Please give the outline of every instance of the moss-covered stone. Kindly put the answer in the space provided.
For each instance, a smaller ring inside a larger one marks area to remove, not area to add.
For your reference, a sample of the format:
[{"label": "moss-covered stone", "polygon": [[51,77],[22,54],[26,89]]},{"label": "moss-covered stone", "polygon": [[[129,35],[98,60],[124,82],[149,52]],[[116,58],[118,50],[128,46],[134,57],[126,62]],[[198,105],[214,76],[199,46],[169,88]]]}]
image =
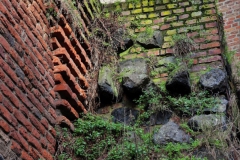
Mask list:
[{"label": "moss-covered stone", "polygon": [[155,13],[150,13],[148,16],[148,18],[154,18],[159,16],[159,14]]},{"label": "moss-covered stone", "polygon": [[132,14],[135,14],[142,13],[142,9],[134,9],[136,10],[132,10]]},{"label": "moss-covered stone", "polygon": [[175,35],[177,32],[177,30],[175,29],[171,30],[167,30],[166,34],[170,36],[173,35]]},{"label": "moss-covered stone", "polygon": [[143,12],[150,12],[154,11],[154,8],[152,7],[145,8],[147,7],[143,8]]},{"label": "moss-covered stone", "polygon": [[168,4],[167,7],[168,9],[172,9],[177,8],[177,4]]}]

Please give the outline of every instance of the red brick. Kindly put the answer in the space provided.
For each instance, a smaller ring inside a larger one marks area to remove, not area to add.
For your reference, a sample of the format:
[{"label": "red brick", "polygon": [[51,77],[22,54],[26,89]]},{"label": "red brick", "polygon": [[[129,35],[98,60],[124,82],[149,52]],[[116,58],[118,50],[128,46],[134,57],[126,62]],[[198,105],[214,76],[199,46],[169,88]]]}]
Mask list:
[{"label": "red brick", "polygon": [[40,135],[41,136],[37,129],[34,127],[33,126],[31,134],[38,139],[40,139]]},{"label": "red brick", "polygon": [[205,26],[206,28],[210,28],[217,27],[217,22],[212,22],[210,23],[206,23]]},{"label": "red brick", "polygon": [[183,14],[185,15],[181,15],[180,14],[179,19],[185,19],[189,17],[189,14]]},{"label": "red brick", "polygon": [[207,52],[205,51],[200,52],[194,53],[190,56],[193,58],[203,57],[207,55]]},{"label": "red brick", "polygon": [[28,134],[27,140],[29,143],[30,144],[36,148],[37,150],[41,150],[42,148],[40,142],[34,137],[30,134]]},{"label": "red brick", "polygon": [[47,133],[46,136],[47,140],[55,147],[56,143],[56,141],[54,137],[49,133]]},{"label": "red brick", "polygon": [[41,153],[42,155],[45,159],[50,160],[54,160],[52,156],[47,150],[43,149],[42,148]]},{"label": "red brick", "polygon": [[29,154],[32,158],[33,157],[34,160],[36,160],[43,159],[43,158],[37,150],[31,147],[29,147]]},{"label": "red brick", "polygon": [[32,129],[32,125],[29,121],[20,111],[15,109],[14,114],[14,115],[18,120],[20,122],[29,130],[27,131],[31,131]]},{"label": "red brick", "polygon": [[16,142],[13,140],[12,139],[11,150],[18,156],[20,156],[22,151],[22,147]]},{"label": "red brick", "polygon": [[30,114],[29,113],[29,118],[33,125],[39,130],[42,135],[45,135],[46,131],[46,130],[42,124],[38,121],[34,115]]},{"label": "red brick", "polygon": [[208,51],[208,55],[214,55],[221,54],[221,49],[219,48],[213,48],[215,49],[211,49]]},{"label": "red brick", "polygon": [[9,44],[0,34],[0,42],[5,50],[10,54],[20,67],[23,67],[24,65],[24,63],[23,63],[21,58],[20,58],[18,54]]},{"label": "red brick", "polygon": [[2,119],[0,119],[0,127],[4,132],[9,133],[10,131],[10,127],[8,123],[5,123],[7,122]]},{"label": "red brick", "polygon": [[49,143],[45,137],[41,137],[39,142],[41,143],[42,147],[43,148],[47,149],[47,144]]},{"label": "red brick", "polygon": [[205,49],[210,48],[219,47],[220,45],[220,43],[218,42],[210,42],[212,43],[202,44],[200,45],[200,49]]},{"label": "red brick", "polygon": [[22,150],[21,158],[24,160],[33,160],[33,159],[27,152],[23,151]]},{"label": "red brick", "polygon": [[159,18],[152,21],[154,22],[152,23],[156,24],[163,23],[164,22],[164,18]]},{"label": "red brick", "polygon": [[42,117],[41,121],[40,121],[44,127],[48,130],[49,126],[49,124],[46,118],[44,117]]},{"label": "red brick", "polygon": [[10,101],[6,98],[4,97],[2,101],[2,102],[5,108],[6,107],[7,108],[9,112],[13,113],[14,109],[14,107]]},{"label": "red brick", "polygon": [[0,91],[12,102],[15,107],[19,108],[19,107],[21,104],[19,100],[18,99],[9,88],[4,85],[0,85]]},{"label": "red brick", "polygon": [[20,145],[24,148],[22,149],[26,149],[24,150],[28,151],[28,147],[29,147],[27,142],[18,132],[14,131],[12,132],[11,132],[10,136]]},{"label": "red brick", "polygon": [[165,30],[171,27],[171,25],[169,24],[165,24],[161,26],[160,29],[161,30]]},{"label": "red brick", "polygon": [[55,150],[53,146],[49,143],[48,142],[47,149],[53,156],[55,154]]},{"label": "red brick", "polygon": [[211,56],[204,58],[200,58],[199,61],[199,63],[207,63],[217,61],[222,60],[221,56]]},{"label": "red brick", "polygon": [[[0,112],[3,118],[4,118],[11,124],[16,127],[18,124],[17,120],[15,119],[5,107],[0,104]],[[0,85],[2,85],[1,83]]]}]

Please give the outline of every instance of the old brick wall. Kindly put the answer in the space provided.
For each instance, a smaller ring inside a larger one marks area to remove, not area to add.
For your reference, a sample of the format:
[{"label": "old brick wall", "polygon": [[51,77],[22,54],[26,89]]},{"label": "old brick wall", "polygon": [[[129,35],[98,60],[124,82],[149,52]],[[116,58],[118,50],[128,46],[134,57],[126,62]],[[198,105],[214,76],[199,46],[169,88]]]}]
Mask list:
[{"label": "old brick wall", "polygon": [[[191,70],[191,78],[194,79],[207,70],[211,68],[218,67],[223,68],[223,63],[220,39],[218,25],[218,18],[216,5],[214,0],[143,0],[136,3],[129,3],[129,2],[110,4],[109,9],[121,10],[122,20],[126,22],[127,21],[126,25],[128,28],[134,25],[133,32],[136,36],[139,32],[145,32],[150,29],[157,30],[161,30],[164,34],[164,43],[160,48],[154,49],[145,49],[139,45],[131,48],[128,53],[125,52],[119,56],[123,59],[128,59],[140,57],[149,57],[153,55],[159,59],[170,56],[174,53],[172,41],[174,35],[185,35],[189,37],[197,44],[196,51],[193,52],[190,58],[193,63]],[[153,81],[158,84],[167,80],[168,74],[165,70],[160,67],[155,69],[154,72]]]},{"label": "old brick wall", "polygon": [[0,111],[0,127],[3,132],[0,137],[2,142],[0,143],[5,143],[4,150],[0,148],[0,154],[7,159],[12,159],[9,157],[12,150],[19,159],[40,159],[38,158],[52,159],[52,155],[54,154],[56,145],[56,133],[54,127],[56,122],[56,118],[53,89],[54,85],[53,72],[52,54],[50,46],[50,31],[48,21],[45,15],[46,13],[46,8],[44,5],[42,0],[0,0],[0,57]]},{"label": "old brick wall", "polygon": [[[83,112],[87,112],[84,103],[86,96],[86,91],[89,85],[86,79],[88,71],[92,66],[89,56],[90,45],[87,39],[87,33],[89,33],[87,26],[93,17],[92,10],[96,10],[93,1],[89,2],[84,0],[82,5],[77,9],[72,10],[79,18],[82,28],[76,30],[75,26],[71,24],[69,14],[64,15],[58,11],[62,5],[53,1],[49,1],[37,0],[1,0],[0,3],[0,98],[0,157],[7,159],[21,159],[32,160],[43,159],[52,160],[56,150],[56,132],[54,128],[55,124],[64,124],[73,129],[73,125],[71,121],[79,117],[79,113]],[[51,14],[55,14],[58,13],[58,17],[50,18]],[[82,39],[81,43],[78,39]]]},{"label": "old brick wall", "polygon": [[223,18],[224,22],[224,28],[225,36],[229,52],[230,51],[234,51],[236,52],[236,56],[240,57],[240,1],[232,0],[219,0],[217,4],[218,4],[218,8],[220,13],[222,13]]}]

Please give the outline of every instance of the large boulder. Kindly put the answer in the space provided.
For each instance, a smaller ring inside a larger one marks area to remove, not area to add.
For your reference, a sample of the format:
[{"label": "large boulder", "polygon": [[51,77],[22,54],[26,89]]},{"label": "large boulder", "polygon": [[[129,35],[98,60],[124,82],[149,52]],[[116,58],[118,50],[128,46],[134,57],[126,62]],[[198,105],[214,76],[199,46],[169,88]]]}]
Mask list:
[{"label": "large boulder", "polygon": [[128,37],[126,37],[126,31],[124,29],[120,28],[114,32],[113,35],[113,45],[117,48],[118,52],[119,53],[120,53],[126,50],[132,46],[133,45],[133,41]]},{"label": "large boulder", "polygon": [[107,102],[111,103],[112,101],[116,101],[119,95],[118,91],[119,89],[118,85],[114,82],[113,77],[113,71],[114,69],[109,66],[103,66],[100,70],[99,72],[98,83],[100,97],[102,102]]},{"label": "large boulder", "polygon": [[226,91],[227,85],[227,73],[220,69],[213,69],[208,72],[204,74],[200,77],[200,84],[203,88],[208,90],[214,93],[224,93],[222,92]]},{"label": "large boulder", "polygon": [[163,42],[163,39],[164,37],[161,31],[154,31],[151,33],[143,32],[139,34],[137,38],[137,42],[144,47],[148,49],[154,48],[158,48],[162,46]]},{"label": "large boulder", "polygon": [[145,88],[148,83],[150,79],[148,74],[148,67],[146,61],[143,59],[131,59],[133,60],[128,60],[120,62],[120,72],[119,74],[121,75],[123,84],[123,87],[126,92],[125,93],[130,96],[136,98],[134,97],[138,97],[142,92],[142,89]]},{"label": "large boulder", "polygon": [[181,68],[177,69],[175,69],[170,75],[166,83],[166,88],[171,94],[180,95],[178,94],[182,95],[189,94],[191,91],[190,79],[188,71]]},{"label": "large boulder", "polygon": [[161,145],[162,144],[166,144],[170,142],[181,143],[186,142],[184,143],[188,143],[189,142],[191,137],[182,130],[181,130],[179,125],[175,123],[170,121],[161,127],[158,131],[154,133],[153,138],[154,143],[157,144]]},{"label": "large boulder", "polygon": [[193,117],[190,120],[189,118],[188,124],[191,129],[195,131],[201,131],[211,128],[221,125],[224,125],[226,123],[226,119],[225,115],[210,114],[208,115],[197,115]]},{"label": "large boulder", "polygon": [[136,120],[138,116],[139,112],[138,110],[132,108],[124,107],[120,107],[122,108],[118,108],[112,111],[111,115],[113,118],[113,122],[118,123],[130,124],[134,124],[134,123]]},{"label": "large boulder", "polygon": [[150,120],[150,124],[153,125],[162,125],[167,123],[167,121],[168,123],[172,115],[172,112],[170,111],[159,111],[154,113],[152,115],[151,113]]}]

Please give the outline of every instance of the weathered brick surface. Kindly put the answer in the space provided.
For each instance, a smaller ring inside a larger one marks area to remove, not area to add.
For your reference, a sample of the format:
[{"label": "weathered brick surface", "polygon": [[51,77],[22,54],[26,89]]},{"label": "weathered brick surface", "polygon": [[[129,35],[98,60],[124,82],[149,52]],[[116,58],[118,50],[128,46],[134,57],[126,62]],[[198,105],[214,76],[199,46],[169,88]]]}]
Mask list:
[{"label": "weathered brick surface", "polygon": [[[147,1],[141,4],[136,4],[128,2],[122,3],[122,19],[127,25],[130,21],[130,27],[133,20],[138,26],[133,30],[137,36],[140,32],[149,31],[149,28],[160,29],[164,35],[164,43],[157,51],[151,52],[139,45],[135,45],[127,54],[120,55],[122,59],[130,59],[140,57],[144,58],[150,55],[154,55],[160,58],[165,56],[169,56],[169,54],[174,54],[173,45],[173,36],[181,34],[186,35],[193,40],[196,44],[195,50],[190,57],[193,64],[191,71],[196,72],[207,69],[210,63],[222,63],[222,53],[221,32],[219,29],[219,22],[216,4],[212,1],[199,1],[199,3],[193,4],[191,0],[181,1],[172,1],[168,0],[164,1],[159,0],[150,7]],[[168,74],[164,71],[162,71],[155,76],[152,77],[155,82],[159,82],[167,78]],[[232,3],[236,5],[240,3],[238,2],[230,0],[220,0],[219,3]],[[234,19],[229,27],[235,27],[237,29],[236,21],[239,27],[239,20]],[[235,38],[240,35],[236,35],[228,42],[236,47]],[[136,51],[135,46],[143,51]],[[235,7],[233,12],[237,12],[237,7]],[[210,67],[214,67],[214,65],[210,65]]]},{"label": "weathered brick surface", "polygon": [[[51,137],[55,139],[56,134],[53,135],[49,128],[54,128],[55,122],[53,124],[55,111],[54,100],[47,96],[51,96],[49,92],[54,88],[54,78],[50,71],[53,70],[52,57],[52,53],[50,43],[50,38],[46,35],[50,35],[50,30],[46,30],[46,28],[50,28],[46,17],[45,17],[43,1],[41,0],[36,1],[8,0],[1,0],[0,3],[0,83],[0,130],[4,132],[10,141],[9,143],[8,149],[13,151],[19,158],[28,160],[33,159],[38,159],[43,157],[40,153],[44,152],[48,157],[48,159],[51,159],[55,151],[56,141],[51,141],[48,148],[44,149],[40,142],[40,138],[44,138]],[[44,126],[40,121],[46,116],[47,126]],[[46,115],[46,113],[50,111],[54,113]],[[9,157],[7,154],[5,157]]]},{"label": "weathered brick surface", "polygon": [[223,16],[224,24],[224,28],[226,39],[227,44],[229,51],[235,51],[237,56],[239,53],[240,55],[240,10],[239,12],[240,7],[240,3],[239,1],[229,0],[219,0],[218,2],[218,6],[219,12],[221,12]]}]

